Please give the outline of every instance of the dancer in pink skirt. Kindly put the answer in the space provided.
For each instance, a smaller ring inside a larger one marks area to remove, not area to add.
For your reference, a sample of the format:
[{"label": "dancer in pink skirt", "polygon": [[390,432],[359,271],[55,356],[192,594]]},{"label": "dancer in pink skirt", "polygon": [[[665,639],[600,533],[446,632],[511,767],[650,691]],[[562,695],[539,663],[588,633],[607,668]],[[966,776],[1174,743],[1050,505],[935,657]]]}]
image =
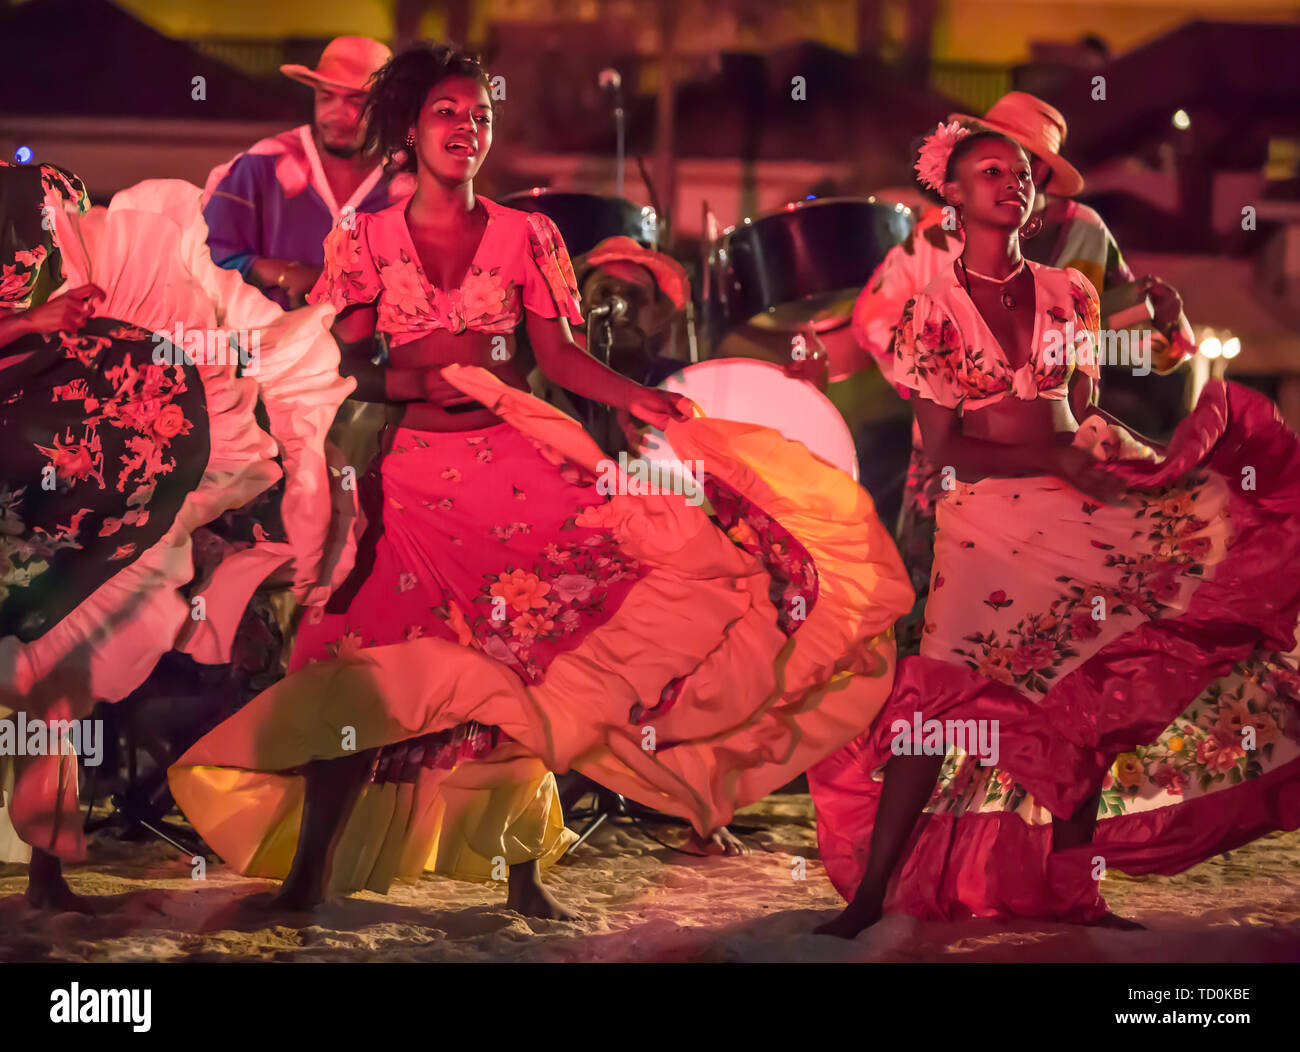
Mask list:
[{"label": "dancer in pink skirt", "polygon": [[925,448],[948,481],[939,507],[935,562],[919,657],[903,659],[890,703],[868,732],[810,771],[822,859],[849,907],[821,931],[849,938],[890,911],[937,919],[974,915],[1043,917],[1130,927],[1108,912],[1097,885],[1107,866],[1131,873],[1175,873],[1269,832],[1300,826],[1300,700],[1294,658],[1300,601],[1300,445],[1265,398],[1236,385],[1212,384],[1165,449],[1147,442],[1096,408],[1098,300],[1086,277],[1021,260],[1017,234],[1034,202],[1029,162],[1021,146],[996,132],[972,132],[954,122],[930,136],[917,170],[957,208],[965,229],[963,253],[907,306],[896,348],[895,380],[913,389]]},{"label": "dancer in pink skirt", "polygon": [[[406,406],[359,488],[367,523],[353,575],[324,607],[305,616],[289,676],[194,746],[170,772],[175,797],[206,840],[241,873],[286,878],[275,905],[308,908],[333,891],[376,890],[428,870],[465,879],[508,879],[508,903],[520,912],[554,918],[566,915],[541,882],[541,870],[569,846],[551,772],[576,768],[614,790],[689,819],[698,837],[708,837],[740,806],[772,791],[852,738],[884,703],[893,671],[892,621],[911,603],[901,564],[866,495],[848,476],[763,427],[691,418],[689,401],[630,382],[576,348],[568,327],[581,321],[572,267],[557,229],[545,216],[508,209],[474,193],[473,180],[492,143],[493,110],[487,75],[474,59],[447,49],[418,46],[393,58],[372,84],[367,119],[370,146],[388,157],[403,153],[419,184],[411,200],[342,224],[326,241],[326,268],[310,299],[338,308],[334,331],[360,398]],[[607,458],[575,421],[526,393],[532,358],[556,383],[663,428],[681,456],[706,463],[709,511],[680,493],[608,492]],[[387,339],[389,360],[376,366],[376,333]],[[526,327],[531,355],[514,342],[519,326]]]}]

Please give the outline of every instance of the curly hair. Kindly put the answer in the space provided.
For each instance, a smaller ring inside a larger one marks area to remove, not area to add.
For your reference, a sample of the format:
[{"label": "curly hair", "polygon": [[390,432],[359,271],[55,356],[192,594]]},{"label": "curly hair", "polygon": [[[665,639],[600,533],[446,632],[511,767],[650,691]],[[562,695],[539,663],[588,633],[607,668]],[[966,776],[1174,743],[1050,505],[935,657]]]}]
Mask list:
[{"label": "curly hair", "polygon": [[[420,111],[431,90],[440,82],[450,77],[463,77],[477,81],[484,87],[491,100],[491,85],[488,73],[476,55],[453,47],[422,42],[406,49],[391,58],[371,79],[363,116],[365,127],[363,152],[381,158],[387,167],[403,171],[415,171],[416,162],[413,152],[406,147],[406,135],[416,125]],[[399,163],[396,156],[400,153],[405,156]]]}]

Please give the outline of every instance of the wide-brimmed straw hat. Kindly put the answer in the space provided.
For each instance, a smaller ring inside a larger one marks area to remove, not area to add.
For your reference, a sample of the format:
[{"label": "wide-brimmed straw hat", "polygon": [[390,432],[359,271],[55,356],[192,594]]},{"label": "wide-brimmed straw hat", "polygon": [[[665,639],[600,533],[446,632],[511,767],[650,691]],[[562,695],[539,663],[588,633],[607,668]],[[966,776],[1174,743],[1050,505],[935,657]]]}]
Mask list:
[{"label": "wide-brimmed straw hat", "polygon": [[607,266],[612,263],[629,263],[643,266],[653,275],[659,288],[680,310],[689,298],[689,280],[685,269],[669,256],[645,248],[631,238],[624,236],[613,236],[602,241],[586,255],[585,262],[593,266]]},{"label": "wide-brimmed straw hat", "polygon": [[290,78],[312,86],[322,85],[352,91],[366,91],[370,79],[392,56],[390,49],[382,43],[365,37],[347,36],[333,39],[325,48],[315,69],[297,64],[280,65],[280,71]]},{"label": "wide-brimmed straw hat", "polygon": [[963,114],[950,114],[948,119],[973,123],[1008,136],[1048,164],[1053,174],[1050,192],[1071,198],[1083,190],[1084,180],[1080,173],[1059,154],[1066,137],[1067,126],[1063,115],[1052,106],[1028,93],[1015,91],[1007,94],[997,101],[982,118]]}]

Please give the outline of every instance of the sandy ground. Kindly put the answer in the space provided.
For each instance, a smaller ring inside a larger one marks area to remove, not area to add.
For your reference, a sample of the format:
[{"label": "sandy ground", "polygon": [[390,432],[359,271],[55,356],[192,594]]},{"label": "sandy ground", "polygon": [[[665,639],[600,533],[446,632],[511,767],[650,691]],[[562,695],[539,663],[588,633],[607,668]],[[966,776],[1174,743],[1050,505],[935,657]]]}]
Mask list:
[{"label": "sandy ground", "polygon": [[[191,879],[189,862],[163,843],[123,843],[102,834],[92,844],[92,862],[70,869],[69,881],[79,893],[111,896],[107,913],[93,917],[32,911],[23,900],[24,867],[0,866],[0,960],[7,961],[594,961],[1300,961],[1300,832],[1274,835],[1175,877],[1108,876],[1102,888],[1113,909],[1148,926],[1145,932],[1118,932],[1065,925],[971,920],[943,925],[894,915],[850,943],[809,934],[841,905],[817,861],[812,804],[807,795],[776,795],[742,812],[737,823],[758,828],[744,837],[755,851],[741,858],[694,858],[660,848],[629,825],[607,826],[549,877],[558,898],[582,914],[576,924],[530,920],[504,908],[504,889],[432,878],[396,887],[388,898],[366,893],[326,906],[308,919],[266,918],[241,907],[241,900],[275,885],[245,879],[214,863],[202,882]],[[655,827],[656,836],[672,844],[682,836],[672,827]],[[806,858],[806,879],[794,879],[797,858]]]}]

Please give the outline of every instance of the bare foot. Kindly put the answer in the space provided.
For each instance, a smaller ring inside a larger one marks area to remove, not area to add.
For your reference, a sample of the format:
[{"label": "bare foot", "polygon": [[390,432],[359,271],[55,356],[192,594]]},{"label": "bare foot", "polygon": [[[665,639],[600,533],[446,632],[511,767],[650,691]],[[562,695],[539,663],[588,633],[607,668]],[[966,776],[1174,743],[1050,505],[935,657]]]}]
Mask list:
[{"label": "bare foot", "polygon": [[577,920],[577,915],[563,907],[542,882],[538,865],[535,861],[509,867],[507,907],[527,917],[563,921]]},{"label": "bare foot", "polygon": [[751,854],[751,849],[725,826],[715,829],[708,837],[701,837],[692,828],[686,846],[703,855],[737,856]]},{"label": "bare foot", "polygon": [[292,873],[276,891],[256,893],[239,900],[239,909],[259,913],[303,913],[312,911],[325,900],[318,886],[313,888],[309,882],[294,879]]},{"label": "bare foot", "polygon": [[47,909],[93,915],[99,906],[96,900],[74,894],[62,874],[61,859],[38,848],[33,848],[28,870],[29,878],[26,896],[29,905],[37,909]]},{"label": "bare foot", "polygon": [[814,929],[814,933],[833,936],[845,939],[852,940],[863,930],[879,921],[883,913],[879,906],[867,906],[850,903],[843,912],[834,919]]},{"label": "bare foot", "polygon": [[52,880],[37,881],[30,878],[26,894],[27,902],[35,909],[48,909],[63,912],[74,912],[92,916],[98,912],[98,905],[95,899],[76,895],[61,875]]},{"label": "bare foot", "polygon": [[294,912],[310,912],[323,903],[324,897],[319,888],[314,888],[302,883],[286,881],[281,887],[279,891],[271,896],[267,904],[268,909],[277,911]]},{"label": "bare foot", "polygon": [[1094,921],[1090,922],[1090,926],[1101,927],[1124,931],[1147,930],[1145,926],[1135,921],[1121,917],[1111,912],[1108,912]]}]

